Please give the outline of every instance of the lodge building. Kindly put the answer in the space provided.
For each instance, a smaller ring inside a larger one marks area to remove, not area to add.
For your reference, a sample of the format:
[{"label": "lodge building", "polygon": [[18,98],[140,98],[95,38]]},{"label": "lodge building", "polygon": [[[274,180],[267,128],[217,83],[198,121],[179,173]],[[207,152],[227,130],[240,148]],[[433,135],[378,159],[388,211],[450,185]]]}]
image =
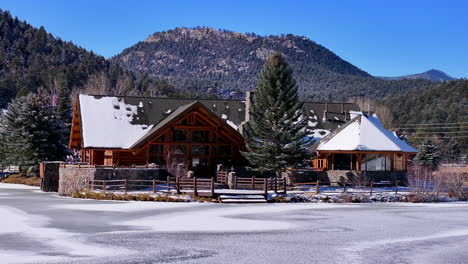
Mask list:
[{"label": "lodge building", "polygon": [[[186,99],[116,96],[80,95],[75,99],[69,147],[74,150],[79,151],[81,162],[93,165],[119,166],[150,165],[183,164],[200,176],[213,174],[218,163],[226,167],[241,167],[245,163],[240,152],[247,151],[242,134],[242,127],[249,119],[249,109],[253,98],[252,93],[247,92],[245,101],[216,99]],[[346,103],[312,103],[306,102],[303,107],[310,129],[310,136],[318,140],[312,148],[315,154],[310,165],[316,170],[343,169],[349,170],[382,169],[382,163],[385,169],[405,170],[408,157],[414,154],[415,150],[382,127],[377,118],[359,114],[360,109],[356,104]],[[383,141],[387,144],[377,144]]]}]

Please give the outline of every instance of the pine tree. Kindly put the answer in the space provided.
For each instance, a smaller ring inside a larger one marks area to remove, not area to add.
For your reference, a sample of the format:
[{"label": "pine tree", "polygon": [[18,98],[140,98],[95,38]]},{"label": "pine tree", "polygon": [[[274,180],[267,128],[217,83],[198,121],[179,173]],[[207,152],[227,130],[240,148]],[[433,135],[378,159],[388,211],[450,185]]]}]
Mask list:
[{"label": "pine tree", "polygon": [[445,153],[443,153],[444,159],[446,161],[451,163],[455,163],[458,162],[460,157],[462,153],[461,148],[457,141],[455,139],[451,138],[446,142],[445,149]]},{"label": "pine tree", "polygon": [[50,98],[41,91],[37,94],[28,94],[27,96],[14,99],[9,105],[3,120],[3,131],[1,132],[4,144],[3,152],[4,158],[1,162],[5,166],[12,165],[16,165],[20,166],[20,170],[29,174],[37,174],[39,162],[50,160],[64,160],[67,153],[63,138],[63,125],[55,114],[50,104]]},{"label": "pine tree", "polygon": [[307,136],[307,119],[303,117],[303,105],[298,98],[298,89],[295,81],[292,75],[292,70],[283,58],[281,54],[275,53],[266,63],[262,70],[254,91],[254,97],[250,112],[250,120],[245,126],[244,131],[247,147],[249,152],[242,153],[255,169],[263,171],[274,170],[279,177],[287,167],[295,167],[304,165],[310,154],[307,148],[311,144],[311,140]]},{"label": "pine tree", "polygon": [[415,160],[417,165],[433,169],[437,168],[441,160],[441,158],[438,152],[438,148],[436,146],[431,140],[427,138],[423,140],[419,146],[417,156],[416,154]]}]

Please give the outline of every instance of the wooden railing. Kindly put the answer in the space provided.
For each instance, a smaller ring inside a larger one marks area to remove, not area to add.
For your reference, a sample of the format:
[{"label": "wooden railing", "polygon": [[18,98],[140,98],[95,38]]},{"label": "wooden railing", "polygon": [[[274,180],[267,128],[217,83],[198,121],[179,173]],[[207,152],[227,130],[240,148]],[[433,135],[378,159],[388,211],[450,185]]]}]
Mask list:
[{"label": "wooden railing", "polygon": [[107,165],[99,165],[93,164],[95,165],[83,164],[74,164],[60,163],[60,167],[63,168],[145,168],[158,169],[158,167],[147,165],[149,164],[143,165],[135,165],[127,166]]},{"label": "wooden railing", "polygon": [[223,170],[219,170],[218,172],[217,170],[217,183],[223,184],[227,184],[228,172]]},{"label": "wooden railing", "polygon": [[165,191],[159,190],[161,192],[170,192],[171,188],[175,190],[175,186],[171,186],[170,181],[152,180],[132,180],[125,179],[121,180],[92,180],[88,181],[88,188],[91,190],[100,190],[105,192],[108,191],[122,191],[126,193],[131,189],[136,189],[147,188],[151,187],[151,190],[154,194],[157,190],[158,184],[163,184],[167,188]]},{"label": "wooden railing", "polygon": [[239,177],[233,176],[235,177],[234,184],[234,189],[242,189],[259,190],[263,190],[266,195],[269,191],[273,191],[276,193],[286,193],[286,183],[285,179],[281,178],[275,178],[277,177],[271,178],[243,177]]},{"label": "wooden railing", "polygon": [[371,181],[367,184],[363,186],[355,186],[351,183],[346,181],[346,182],[341,181],[339,182],[323,182],[317,181],[315,182],[296,183],[288,185],[288,191],[308,190],[310,192],[315,192],[315,194],[320,194],[318,193],[324,192],[319,188],[331,187],[335,187],[342,188],[342,193],[349,192],[349,188],[355,189],[359,189],[369,193],[371,195],[375,192],[375,188],[379,186],[391,186],[393,190],[379,190],[379,192],[393,192],[397,194],[399,190],[398,188],[404,187],[398,185],[399,181],[392,182],[388,181],[377,182]]}]

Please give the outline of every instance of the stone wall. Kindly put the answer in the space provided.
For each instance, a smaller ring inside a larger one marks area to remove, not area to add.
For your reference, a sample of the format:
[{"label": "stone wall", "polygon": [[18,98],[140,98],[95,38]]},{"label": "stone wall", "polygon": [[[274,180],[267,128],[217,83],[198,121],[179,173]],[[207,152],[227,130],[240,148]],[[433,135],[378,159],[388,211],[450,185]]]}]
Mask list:
[{"label": "stone wall", "polygon": [[156,168],[86,168],[68,167],[64,168],[62,166],[59,170],[59,182],[58,195],[70,196],[75,191],[87,188],[87,182],[90,180],[119,180],[123,179],[134,180],[153,180],[151,179],[162,180],[167,178],[167,174],[164,170]]}]

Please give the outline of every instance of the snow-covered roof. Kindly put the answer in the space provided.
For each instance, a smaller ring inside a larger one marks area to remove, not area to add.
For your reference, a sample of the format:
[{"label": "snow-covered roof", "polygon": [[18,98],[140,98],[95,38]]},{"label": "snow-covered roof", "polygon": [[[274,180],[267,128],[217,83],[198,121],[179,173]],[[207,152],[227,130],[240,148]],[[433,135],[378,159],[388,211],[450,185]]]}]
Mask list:
[{"label": "snow-covered roof", "polygon": [[82,146],[85,148],[89,147],[100,148],[128,148],[133,145],[136,141],[148,133],[154,125],[147,124],[135,123],[138,112],[138,105],[127,104],[123,98],[111,97],[97,97],[85,95],[79,95],[81,119],[81,124],[83,140]]},{"label": "snow-covered roof", "polygon": [[418,151],[408,144],[397,137],[391,132],[385,129],[377,117],[362,115],[358,115],[341,127],[314,144],[313,149],[319,151],[384,151],[407,152],[415,152]]}]

